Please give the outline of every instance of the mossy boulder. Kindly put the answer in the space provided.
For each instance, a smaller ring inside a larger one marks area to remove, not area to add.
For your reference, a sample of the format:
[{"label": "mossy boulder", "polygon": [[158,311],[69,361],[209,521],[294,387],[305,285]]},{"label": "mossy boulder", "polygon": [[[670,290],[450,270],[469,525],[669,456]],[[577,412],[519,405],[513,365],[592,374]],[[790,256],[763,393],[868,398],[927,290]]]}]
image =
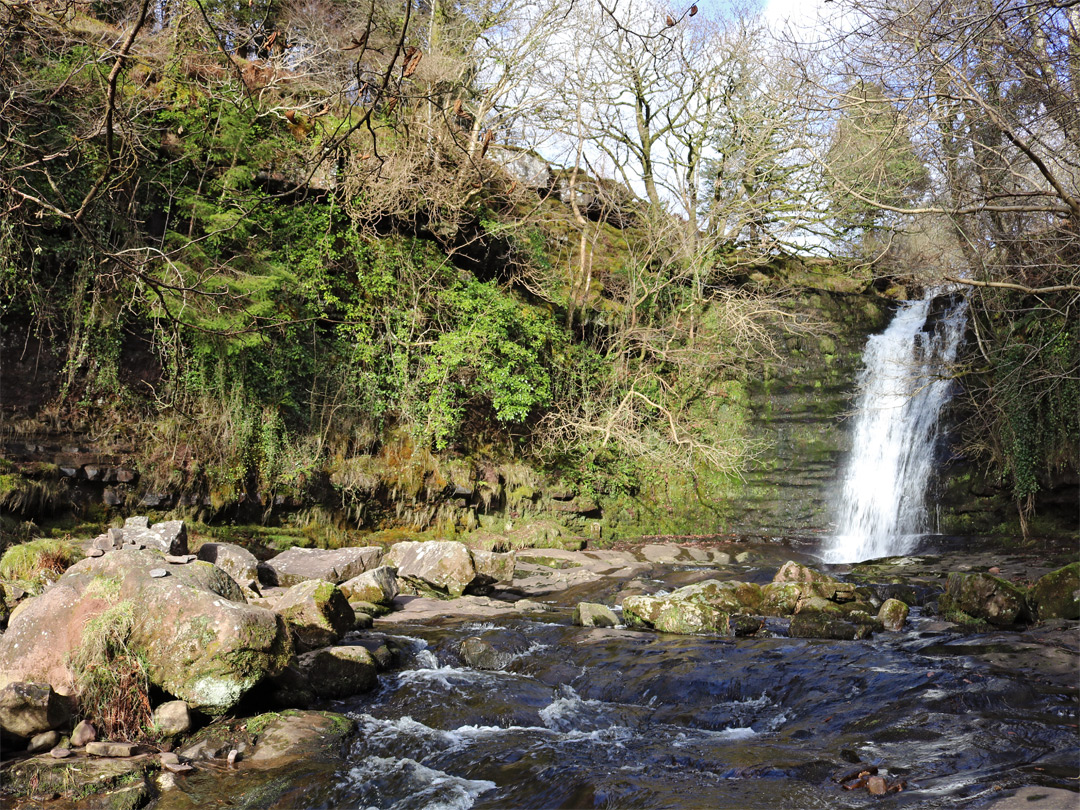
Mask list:
[{"label": "mossy boulder", "polygon": [[964,573],[954,572],[949,574],[946,592],[939,601],[943,611],[956,611],[998,626],[1010,625],[1024,620],[1028,612],[1024,591],[1008,581],[987,573]]},{"label": "mossy boulder", "polygon": [[902,630],[906,622],[909,611],[908,605],[897,599],[891,598],[884,601],[878,612],[877,618],[881,623],[884,629],[888,631],[898,631]]},{"label": "mossy boulder", "polygon": [[728,613],[758,613],[764,600],[761,587],[754,583],[733,581],[706,580],[679,589],[673,592],[670,598],[686,600],[708,605]]},{"label": "mossy boulder", "polygon": [[784,616],[793,614],[798,607],[799,601],[802,596],[802,586],[796,583],[784,582],[772,582],[761,587],[762,600],[759,610],[761,614],[768,616]]},{"label": "mossy boulder", "polygon": [[297,650],[302,652],[329,646],[336,643],[347,632],[355,626],[355,613],[342,591],[333,583],[317,580],[307,580],[291,587],[275,603],[275,611],[282,617],[292,633]]},{"label": "mossy boulder", "polygon": [[779,583],[792,583],[800,586],[802,597],[807,598],[817,596],[837,602],[851,601],[856,598],[855,588],[853,584],[843,582],[829,575],[793,561],[787,561],[778,571],[773,581]]},{"label": "mossy boulder", "polygon": [[628,626],[684,635],[710,635],[733,636],[728,614],[710,605],[686,600],[651,596],[628,596],[622,604],[624,620]]},{"label": "mossy boulder", "polygon": [[619,623],[615,613],[606,605],[591,603],[578,603],[575,608],[572,619],[574,625],[586,627],[614,627]]},{"label": "mossy boulder", "polygon": [[1080,562],[1075,562],[1049,573],[1040,578],[1031,589],[1028,595],[1029,602],[1041,621],[1052,618],[1080,619]]},{"label": "mossy boulder", "polygon": [[340,755],[356,730],[356,723],[349,718],[332,712],[287,710],[283,712],[257,716],[248,721],[249,732],[255,733],[255,749],[246,759],[248,764],[259,767],[280,767],[291,762],[319,760],[327,756]]},{"label": "mossy boulder", "polygon": [[77,673],[70,668],[70,659],[87,641],[83,634],[103,613],[126,602],[133,620],[125,642],[130,651],[144,660],[151,683],[202,712],[214,715],[230,710],[259,680],[282,669],[291,657],[293,648],[286,625],[272,611],[247,604],[238,585],[222,570],[206,562],[166,565],[159,550],[118,550],[76,563],[44,594],[25,603],[0,641],[0,686],[20,679],[48,683],[63,695],[77,691]]},{"label": "mossy boulder", "polygon": [[339,585],[342,592],[350,602],[365,602],[374,604],[389,605],[398,594],[399,590],[396,570],[390,566],[380,566],[344,582]]}]

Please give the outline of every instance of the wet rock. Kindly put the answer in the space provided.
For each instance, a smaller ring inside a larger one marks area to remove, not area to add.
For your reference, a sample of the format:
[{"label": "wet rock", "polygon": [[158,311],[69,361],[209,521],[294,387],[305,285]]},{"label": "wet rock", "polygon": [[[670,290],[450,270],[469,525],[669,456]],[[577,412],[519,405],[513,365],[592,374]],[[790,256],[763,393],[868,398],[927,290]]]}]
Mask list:
[{"label": "wet rock", "polygon": [[817,596],[837,602],[850,601],[856,598],[854,585],[842,582],[828,575],[793,561],[789,560],[782,566],[774,577],[774,582],[785,583],[794,583],[800,586],[804,599]]},{"label": "wet rock", "polygon": [[1080,562],[1075,562],[1041,577],[1030,590],[1028,597],[1040,621],[1053,618],[1080,619]]},{"label": "wet rock", "polygon": [[708,580],[678,589],[671,594],[669,598],[691,601],[709,605],[725,613],[756,613],[760,608],[764,598],[761,587],[754,583],[731,581]]},{"label": "wet rock", "polygon": [[1023,620],[1027,611],[1024,593],[1012,583],[985,573],[954,573],[949,574],[946,594],[939,600],[943,610],[956,610],[975,618],[997,625],[1010,625]]},{"label": "wet rock", "polygon": [[463,661],[471,668],[483,670],[500,670],[504,665],[504,657],[487,642],[478,637],[469,637],[462,641],[459,648],[459,653]]},{"label": "wet rock", "polygon": [[614,627],[619,623],[615,614],[608,606],[592,603],[579,603],[575,608],[572,620],[574,625],[586,627]]},{"label": "wet rock", "polygon": [[140,756],[122,758],[98,757],[72,759],[71,755],[56,757],[51,755],[33,757],[14,764],[4,772],[4,785],[30,799],[50,799],[58,795],[69,797],[79,796],[86,797],[75,803],[82,808],[107,808],[111,810],[134,810],[145,805],[149,797],[149,791],[145,776],[149,761],[148,757]]},{"label": "wet rock", "polygon": [[120,742],[110,742],[95,741],[86,744],[86,753],[91,756],[121,758],[133,757],[137,752],[138,746],[130,743]]},{"label": "wet rock", "polygon": [[197,562],[174,568],[168,578],[154,579],[149,574],[161,561],[161,553],[150,550],[115,551],[97,559],[85,559],[70,568],[47,592],[27,602],[0,641],[0,684],[16,680],[45,681],[64,691],[74,690],[75,674],[69,667],[70,656],[83,642],[83,631],[87,623],[111,608],[123,608],[133,619],[127,646],[145,661],[150,682],[206,714],[219,714],[229,709],[262,678],[283,668],[293,652],[288,630],[274,612],[247,604],[237,584],[224,572],[209,563]]},{"label": "wet rock", "polygon": [[792,618],[789,630],[790,636],[794,638],[811,638],[844,640],[865,639],[871,637],[873,630],[873,626],[853,622],[831,617],[821,613],[799,613]]},{"label": "wet rock", "polygon": [[70,717],[69,703],[54,691],[49,684],[36,682],[12,682],[0,689],[0,726],[7,733],[24,738],[30,738],[47,731],[59,728],[67,723]]},{"label": "wet rock", "polygon": [[1073,791],[1039,786],[1028,786],[1019,789],[1015,794],[1000,799],[987,806],[987,810],[1074,810],[1077,806],[1077,793]]},{"label": "wet rock", "polygon": [[60,734],[56,731],[46,731],[32,737],[27,748],[27,753],[34,754],[44,752],[54,748],[59,744],[61,739]]},{"label": "wet rock", "polygon": [[399,592],[396,570],[390,566],[380,566],[357,576],[344,582],[339,585],[342,592],[350,602],[366,602],[376,604],[391,604]]},{"label": "wet rock", "polygon": [[398,577],[413,587],[417,593],[442,598],[456,598],[462,596],[476,577],[476,570],[469,549],[462,543],[454,541],[422,542],[407,541],[394,544],[387,553],[386,562],[396,568]]},{"label": "wet rock", "polygon": [[162,766],[170,772],[176,773],[193,770],[193,768],[190,764],[184,763],[176,753],[168,752],[162,752],[159,756],[159,760]]},{"label": "wet rock", "polygon": [[249,721],[249,726],[269,720],[259,734],[254,752],[246,757],[249,763],[268,764],[279,767],[289,762],[319,760],[326,756],[340,751],[356,729],[356,723],[345,716],[328,712],[319,712],[290,710],[277,715],[256,717]]},{"label": "wet rock", "polygon": [[370,653],[380,672],[388,670],[394,665],[397,659],[397,654],[385,637],[368,635],[351,641],[352,645],[364,647]]},{"label": "wet rock", "polygon": [[909,611],[908,606],[903,602],[899,600],[890,598],[883,602],[877,616],[884,629],[888,631],[898,631],[902,630],[906,622]]},{"label": "wet rock", "polygon": [[727,614],[710,605],[683,600],[648,596],[631,596],[625,598],[622,605],[624,620],[628,626],[648,628],[663,632],[692,635],[703,634],[729,636],[734,635]]},{"label": "wet rock", "polygon": [[887,783],[883,776],[874,775],[868,778],[866,785],[867,789],[871,795],[885,795],[887,788]]},{"label": "wet rock", "polygon": [[192,720],[189,707],[186,702],[178,700],[164,703],[158,706],[153,713],[153,723],[156,731],[160,734],[167,736],[174,736],[188,733],[192,728]]},{"label": "wet rock", "polygon": [[96,740],[97,736],[96,730],[92,724],[86,720],[82,720],[77,724],[72,732],[70,740],[72,745],[76,747],[83,747],[88,743]]},{"label": "wet rock", "polygon": [[331,582],[316,580],[307,580],[289,588],[276,602],[275,610],[285,621],[293,635],[297,651],[303,652],[334,644],[355,625],[355,614],[341,590]]},{"label": "wet rock", "polygon": [[827,598],[819,596],[810,596],[812,597],[801,598],[798,602],[796,610],[796,614],[809,613],[814,613],[830,615],[838,617],[844,616],[846,612],[841,605]]},{"label": "wet rock", "polygon": [[197,555],[200,560],[208,562],[220,568],[230,575],[240,586],[255,589],[258,584],[258,560],[246,549],[238,545],[227,543],[214,542],[203,544],[199,549]]},{"label": "wet rock", "polygon": [[793,614],[798,607],[802,592],[801,586],[795,583],[773,582],[762,586],[762,600],[759,610],[765,616],[784,616]]},{"label": "wet rock", "polygon": [[549,606],[533,600],[527,599],[522,599],[514,603],[514,608],[521,612],[546,612],[550,610]]},{"label": "wet rock", "polygon": [[380,547],[351,547],[333,550],[300,548],[294,547],[259,565],[259,577],[262,584],[289,587],[310,580],[319,580],[337,584],[351,579],[378,566],[384,553]]},{"label": "wet rock", "polygon": [[208,737],[197,742],[181,751],[179,756],[184,759],[196,761],[201,760],[212,760],[221,758],[225,753],[229,746],[226,742],[215,737]]},{"label": "wet rock", "polygon": [[336,646],[322,649],[300,655],[296,666],[318,697],[329,699],[340,699],[372,690],[377,684],[377,663],[369,650],[362,646]]}]

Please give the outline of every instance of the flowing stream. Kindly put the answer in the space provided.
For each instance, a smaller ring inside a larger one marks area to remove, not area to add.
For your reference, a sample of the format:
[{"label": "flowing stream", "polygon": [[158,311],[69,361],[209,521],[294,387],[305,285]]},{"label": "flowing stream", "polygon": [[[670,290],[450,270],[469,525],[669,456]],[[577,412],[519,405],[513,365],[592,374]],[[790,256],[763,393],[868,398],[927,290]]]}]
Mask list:
[{"label": "flowing stream", "polygon": [[[785,619],[766,619],[765,628],[752,638],[702,637],[571,625],[572,607],[580,601],[620,603],[627,593],[658,593],[710,578],[769,582],[783,559],[812,560],[792,546],[743,543],[720,549],[744,561],[659,564],[540,594],[547,612],[522,612],[510,607],[497,615],[462,616],[457,602],[444,603],[421,619],[393,613],[359,636],[385,638],[396,652],[395,666],[380,675],[377,690],[321,706],[353,718],[360,728],[343,759],[307,760],[288,774],[196,770],[160,799],[154,810],[341,808],[394,810],[524,810],[528,808],[594,808],[700,810],[848,808],[985,808],[1020,785],[1075,792],[1080,743],[1074,655],[1068,651],[1068,630],[966,632],[915,606],[903,632],[880,632],[864,642],[790,638]],[[1030,570],[1031,560],[995,553],[976,558],[964,550],[959,558],[927,561],[926,581],[936,582],[935,571],[995,561],[1009,571]],[[845,790],[838,779],[873,765],[891,782],[904,781],[904,791],[877,798],[864,789]],[[477,636],[498,653],[489,670],[470,667],[461,642]],[[918,604],[933,594],[916,583],[906,597]],[[878,597],[909,586],[883,585]]]},{"label": "flowing stream", "polygon": [[903,302],[886,331],[869,338],[864,353],[851,456],[845,473],[839,507],[837,532],[822,550],[823,559],[837,564],[911,553],[923,534],[933,530],[926,505],[926,492],[934,470],[941,409],[952,395],[949,368],[956,356],[966,325],[966,301],[961,295],[943,296],[930,292],[921,300]]}]

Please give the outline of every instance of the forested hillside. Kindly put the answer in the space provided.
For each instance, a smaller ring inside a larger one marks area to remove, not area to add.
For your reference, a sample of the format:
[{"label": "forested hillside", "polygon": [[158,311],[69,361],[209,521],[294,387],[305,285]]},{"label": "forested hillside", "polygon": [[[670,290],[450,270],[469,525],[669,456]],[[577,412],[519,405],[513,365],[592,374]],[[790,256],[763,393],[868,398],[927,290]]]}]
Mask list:
[{"label": "forested hillside", "polygon": [[[746,383],[769,375],[790,342],[825,337],[829,327],[793,297],[804,289],[898,294],[949,281],[971,291],[973,340],[962,368],[964,452],[1004,487],[1026,521],[1041,489],[1076,479],[1080,364],[1076,327],[1080,294],[1080,6],[1056,3],[845,4],[847,15],[813,32],[775,33],[757,16],[634,0],[633,7],[592,2],[315,0],[149,0],[0,2],[0,334],[3,437],[80,434],[139,472],[116,506],[162,492],[207,520],[246,508],[264,521],[289,508],[358,528],[469,522],[441,505],[457,499],[519,515],[548,493],[578,517],[678,478],[689,493],[738,478],[767,448],[749,434]],[[6,466],[0,498],[16,519],[55,504],[60,470]]]}]

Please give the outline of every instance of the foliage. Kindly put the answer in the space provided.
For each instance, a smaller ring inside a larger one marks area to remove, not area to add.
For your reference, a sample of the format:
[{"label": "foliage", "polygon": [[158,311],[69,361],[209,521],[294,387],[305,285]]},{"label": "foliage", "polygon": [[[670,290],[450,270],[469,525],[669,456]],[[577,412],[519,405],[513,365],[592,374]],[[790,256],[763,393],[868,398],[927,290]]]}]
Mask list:
[{"label": "foliage", "polygon": [[47,583],[55,581],[65,570],[84,557],[80,548],[67,540],[40,538],[12,546],[5,551],[0,561],[0,578],[24,582],[37,589],[42,588]]},{"label": "foliage", "polygon": [[82,644],[73,652],[70,665],[77,674],[80,708],[85,718],[90,720],[106,739],[144,740],[151,723],[151,707],[148,694],[149,680],[144,661],[128,646],[135,621],[135,603],[128,601],[120,601],[110,606],[98,616],[87,623],[83,631]]}]

